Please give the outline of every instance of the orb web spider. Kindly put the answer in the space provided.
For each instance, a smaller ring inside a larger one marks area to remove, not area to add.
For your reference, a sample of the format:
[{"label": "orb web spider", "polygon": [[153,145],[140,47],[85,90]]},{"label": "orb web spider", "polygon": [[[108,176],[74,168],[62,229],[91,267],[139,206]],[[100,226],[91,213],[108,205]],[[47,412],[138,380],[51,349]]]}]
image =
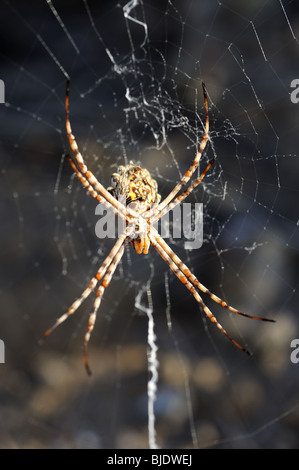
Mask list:
[{"label": "orb web spider", "polygon": [[118,168],[118,172],[112,175],[113,187],[106,189],[88,168],[78,148],[75,137],[72,132],[69,116],[69,81],[67,81],[65,98],[66,128],[69,143],[74,155],[74,161],[68,156],[68,160],[73,170],[82,184],[97,201],[114,211],[124,222],[125,228],[101,266],[79,298],[75,300],[66,313],[60,316],[51,328],[44,333],[44,337],[48,336],[53,330],[75,312],[101,281],[97,290],[92,313],[90,314],[87,329],[85,334],[83,351],[84,363],[88,374],[91,374],[87,356],[87,348],[91,333],[94,328],[97,313],[105,290],[109,284],[116,269],[123,255],[126,247],[130,242],[138,254],[147,254],[151,244],[178,278],[192,294],[207,316],[230,341],[241,350],[250,355],[249,351],[234,340],[226,331],[203,301],[196,288],[206,294],[215,302],[236,314],[256,320],[273,321],[269,319],[248,315],[232,307],[205,287],[174,252],[159,234],[153,225],[167,212],[183,201],[201,182],[215,160],[211,160],[201,175],[191,183],[187,189],[179,195],[177,195],[184,185],[188,182],[198,166],[209,137],[209,118],[207,92],[203,82],[202,85],[205,109],[205,126],[200,146],[190,167],[165,199],[160,203],[161,197],[158,193],[157,182],[151,177],[149,172],[133,163]]}]

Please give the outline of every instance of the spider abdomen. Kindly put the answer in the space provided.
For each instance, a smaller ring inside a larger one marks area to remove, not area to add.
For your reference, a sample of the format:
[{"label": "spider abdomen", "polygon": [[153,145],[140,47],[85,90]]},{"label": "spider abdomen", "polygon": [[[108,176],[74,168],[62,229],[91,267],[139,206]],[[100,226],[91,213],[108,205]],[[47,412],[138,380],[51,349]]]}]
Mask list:
[{"label": "spider abdomen", "polygon": [[114,197],[127,205],[134,201],[142,201],[146,202],[150,205],[157,205],[162,197],[158,193],[158,186],[156,181],[151,176],[148,170],[142,168],[131,161],[127,166],[118,166],[118,172],[112,175],[112,187],[108,188]]}]

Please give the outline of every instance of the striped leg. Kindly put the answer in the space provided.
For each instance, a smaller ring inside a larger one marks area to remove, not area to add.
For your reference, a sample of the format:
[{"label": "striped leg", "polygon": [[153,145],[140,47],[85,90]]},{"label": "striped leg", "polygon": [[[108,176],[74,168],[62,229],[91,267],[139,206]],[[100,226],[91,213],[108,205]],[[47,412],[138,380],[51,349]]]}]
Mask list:
[{"label": "striped leg", "polygon": [[97,192],[85,177],[81,174],[72,160],[68,155],[67,158],[73,170],[82,184],[96,200],[100,203],[104,205],[109,209],[112,209],[116,215],[120,216],[123,220],[126,220],[126,216],[120,211],[119,211],[112,205],[102,196]]},{"label": "striped leg", "polygon": [[209,137],[209,122],[208,109],[207,94],[206,89],[204,83],[202,83],[203,92],[205,105],[206,115],[205,130],[197,153],[192,164],[191,165],[180,181],[170,193],[158,206],[158,207],[161,212],[166,206],[176,195],[181,189],[183,185],[187,183],[190,179],[194,172],[198,166],[200,159],[205,148]]},{"label": "striped leg", "polygon": [[94,328],[97,313],[105,290],[109,284],[114,273],[123,255],[125,247],[125,243],[123,243],[121,247],[113,259],[106,273],[102,282],[97,291],[93,309],[92,313],[90,314],[87,329],[84,340],[83,353],[84,362],[88,375],[91,375],[91,370],[88,363],[87,354],[87,349],[91,334]]},{"label": "striped leg", "polygon": [[[174,273],[187,288],[201,306],[204,312],[207,316],[228,339],[236,346],[250,356],[252,355],[248,350],[235,341],[226,331],[218,321],[209,308],[205,304],[193,285],[190,281],[197,281],[190,271],[172,251],[174,257],[169,255],[160,242],[160,235],[154,237],[152,233],[150,235],[151,243],[159,254],[166,262]],[[262,320],[268,320],[260,317],[254,317],[244,314],[233,308],[206,289],[203,285],[198,282],[200,286],[204,287],[206,293],[215,301],[224,307],[228,308],[234,312],[253,319]],[[272,319],[267,321],[273,321]]]},{"label": "striped leg", "polygon": [[[199,281],[197,278],[174,252],[158,233],[157,231],[156,233],[155,240],[169,257],[178,267],[184,274],[194,286],[198,287],[201,291],[208,295],[213,301],[219,304],[223,307],[239,315],[252,319],[256,320],[274,322],[274,320],[261,317],[253,316],[244,313],[236,309],[228,304],[223,300],[214,294],[201,283]],[[152,234],[155,233],[152,229]]]},{"label": "striped leg", "polygon": [[126,238],[126,233],[123,233],[119,238],[110,252],[102,264],[100,268],[96,274],[91,280],[87,288],[83,292],[79,298],[75,300],[66,313],[60,316],[51,328],[46,331],[43,336],[44,338],[50,335],[54,329],[62,323],[71,315],[75,313],[85,299],[89,296],[96,286],[99,280],[101,280],[108,268],[111,264],[114,258],[120,250]]},{"label": "striped leg", "polygon": [[157,216],[154,216],[152,221],[150,222],[154,223],[162,217],[168,212],[173,209],[176,205],[180,203],[199,185],[210,168],[215,161],[214,157],[209,163],[202,174],[182,193],[178,196],[169,204],[161,211],[159,211],[159,205],[158,208],[158,212]]},{"label": "striped leg", "polygon": [[69,87],[70,83],[67,79],[66,86],[65,106],[66,118],[66,126],[67,134],[70,146],[73,152],[81,172],[86,179],[87,179],[91,186],[95,188],[98,192],[104,196],[106,200],[110,202],[110,204],[120,211],[125,215],[125,207],[113,197],[103,185],[96,178],[91,171],[89,171],[85,163],[82,155],[79,150],[76,140],[72,132],[71,126],[69,118]]},{"label": "striped leg", "polygon": [[168,254],[164,250],[152,237],[151,242],[155,249],[166,262],[174,273],[178,278],[187,288],[192,294],[196,300],[201,306],[204,312],[207,316],[228,339],[236,346],[250,356],[252,355],[248,350],[235,341],[226,331],[218,321],[211,311],[205,304],[199,294],[183,272],[179,268],[172,260]]}]

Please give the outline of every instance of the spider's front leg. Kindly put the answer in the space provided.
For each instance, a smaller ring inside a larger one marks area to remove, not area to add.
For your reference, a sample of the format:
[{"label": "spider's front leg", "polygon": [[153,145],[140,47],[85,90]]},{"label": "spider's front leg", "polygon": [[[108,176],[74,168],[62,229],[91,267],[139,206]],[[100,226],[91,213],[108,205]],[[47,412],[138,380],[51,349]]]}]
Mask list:
[{"label": "spider's front leg", "polygon": [[87,349],[91,334],[94,328],[97,312],[99,308],[105,290],[108,286],[117,267],[123,255],[126,243],[123,243],[115,256],[108,269],[104,277],[102,282],[97,291],[93,309],[92,313],[90,314],[87,329],[84,340],[83,353],[84,362],[88,375],[91,375],[91,370],[88,363],[87,354]]},{"label": "spider's front leg", "polygon": [[48,337],[51,333],[71,315],[75,313],[83,302],[93,291],[101,279],[103,280],[97,292],[93,311],[90,316],[84,343],[84,362],[88,373],[90,374],[90,369],[88,365],[86,352],[87,350],[87,345],[90,338],[91,332],[94,326],[96,315],[98,309],[105,289],[108,285],[117,266],[123,254],[125,245],[128,243],[128,232],[126,229],[118,239],[110,252],[95,275],[90,281],[88,287],[83,292],[79,298],[74,301],[67,311],[57,319],[53,326],[46,331],[43,336],[44,338]]},{"label": "spider's front leg", "polygon": [[270,319],[248,315],[232,307],[224,301],[211,292],[202,284],[198,280],[191,271],[180,259],[173,251],[158,233],[155,229],[151,229],[150,239],[151,243],[159,254],[166,262],[174,273],[193,295],[196,300],[201,306],[204,312],[207,316],[228,339],[236,346],[247,354],[251,356],[251,353],[245,348],[235,341],[226,331],[218,321],[209,308],[205,304],[195,287],[199,288],[203,292],[207,294],[212,300],[236,314],[249,318],[262,321],[275,322],[274,320]]}]

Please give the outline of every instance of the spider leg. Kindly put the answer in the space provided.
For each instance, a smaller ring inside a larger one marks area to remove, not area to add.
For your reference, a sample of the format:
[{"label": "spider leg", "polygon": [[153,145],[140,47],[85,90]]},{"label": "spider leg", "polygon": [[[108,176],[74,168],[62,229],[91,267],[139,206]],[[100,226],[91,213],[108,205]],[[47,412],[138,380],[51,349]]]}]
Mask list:
[{"label": "spider leg", "polygon": [[209,124],[208,105],[206,88],[204,83],[202,82],[203,93],[206,113],[205,130],[197,153],[191,165],[179,182],[170,193],[158,206],[159,210],[162,211],[167,204],[172,200],[181,189],[183,185],[187,183],[190,179],[194,172],[198,166],[200,159],[208,141],[209,137]]},{"label": "spider leg", "polygon": [[65,105],[66,121],[66,129],[69,143],[79,167],[82,174],[87,179],[91,186],[95,188],[105,199],[109,201],[111,205],[115,207],[119,211],[125,214],[125,206],[115,199],[109,192],[97,179],[91,171],[89,171],[85,163],[82,155],[79,150],[75,137],[72,132],[69,116],[69,90],[70,82],[71,81],[67,80],[66,85]]},{"label": "spider leg", "polygon": [[[160,246],[180,269],[193,285],[209,296],[213,301],[219,304],[223,307],[231,311],[236,314],[252,319],[262,321],[275,322],[274,320],[270,319],[246,314],[236,309],[228,304],[223,300],[214,294],[201,283],[197,278],[175,253],[159,234],[156,232],[155,238]],[[152,233],[154,234],[155,229],[152,229]]]},{"label": "spider leg", "polygon": [[214,323],[221,332],[237,347],[251,357],[251,353],[232,338],[222,326],[218,321],[209,308],[206,306],[201,297],[187,277],[173,261],[170,257],[164,250],[156,241],[151,235],[151,243],[170,268],[178,278],[187,288],[201,306],[204,312],[213,324]]},{"label": "spider leg", "polygon": [[112,209],[116,215],[120,216],[123,220],[126,220],[126,216],[120,211],[118,211],[115,207],[96,191],[86,178],[82,175],[71,158],[67,155],[67,158],[73,170],[82,184],[89,192],[92,196],[102,204],[105,205],[108,209]]},{"label": "spider leg", "polygon": [[182,193],[178,196],[169,204],[161,211],[160,212],[158,207],[158,215],[154,217],[152,222],[155,222],[165,215],[165,213],[166,213],[173,209],[176,205],[180,203],[198,186],[202,181],[204,177],[208,171],[215,161],[214,157],[209,163],[201,175]]},{"label": "spider leg", "polygon": [[275,321],[269,319],[247,315],[231,307],[221,299],[212,293],[200,283],[187,267],[175,254],[159,235],[154,236],[152,231],[150,235],[151,243],[159,254],[166,262],[179,279],[187,288],[201,306],[207,316],[230,341],[241,350],[242,350],[247,354],[251,356],[251,353],[245,348],[238,343],[231,337],[217,320],[208,307],[206,306],[201,297],[196,290],[194,286],[199,287],[202,291],[206,293],[216,302],[234,312],[240,315],[253,319],[273,322]]},{"label": "spider leg", "polygon": [[103,277],[114,258],[117,254],[121,248],[127,236],[124,232],[118,239],[109,254],[104,261],[95,276],[91,280],[87,288],[83,292],[79,298],[75,300],[66,312],[58,318],[56,322],[45,332],[43,336],[44,338],[50,335],[54,329],[55,329],[62,323],[71,315],[75,313],[85,299],[89,296],[96,286],[99,280]]},{"label": "spider leg", "polygon": [[105,290],[109,284],[116,269],[123,255],[126,243],[123,243],[119,250],[116,254],[111,263],[106,273],[102,282],[97,291],[93,309],[92,313],[90,314],[87,328],[84,340],[83,353],[84,362],[88,375],[91,375],[91,370],[88,363],[87,354],[87,349],[91,334],[94,328],[95,323],[98,310]]}]

